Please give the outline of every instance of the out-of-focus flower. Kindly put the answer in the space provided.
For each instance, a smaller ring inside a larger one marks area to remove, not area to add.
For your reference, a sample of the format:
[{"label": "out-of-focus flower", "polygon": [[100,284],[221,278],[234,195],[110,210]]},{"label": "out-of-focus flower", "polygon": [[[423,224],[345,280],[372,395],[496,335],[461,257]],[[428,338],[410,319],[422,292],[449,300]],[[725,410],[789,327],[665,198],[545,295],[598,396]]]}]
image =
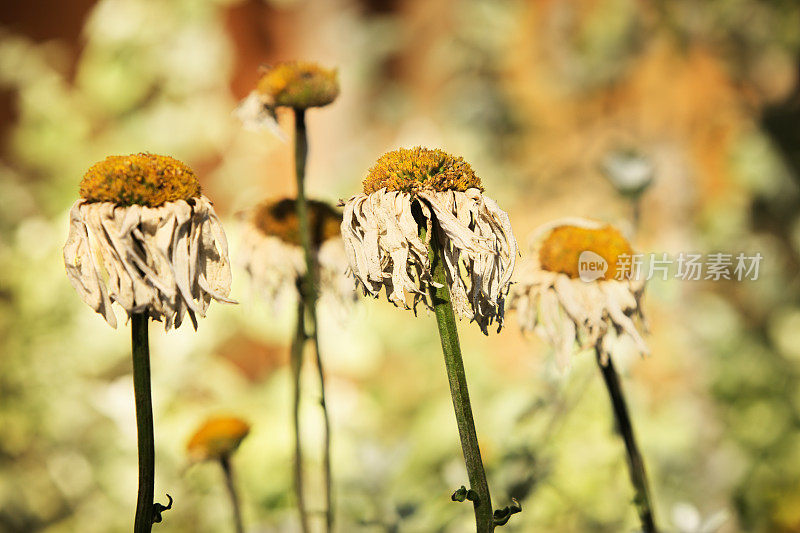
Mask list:
[{"label": "out-of-focus flower", "polygon": [[704,519],[697,508],[692,504],[685,502],[681,502],[674,505],[672,509],[672,518],[673,524],[677,533],[716,533],[724,524],[728,520],[729,516],[728,512],[724,509],[715,512]]},{"label": "out-of-focus flower", "polygon": [[629,243],[618,230],[611,226],[584,219],[565,219],[548,224],[537,230],[529,260],[523,265],[511,293],[509,306],[516,311],[518,320],[523,331],[535,331],[556,349],[558,367],[566,368],[577,343],[580,350],[598,346],[605,361],[610,354],[613,335],[608,335],[611,331],[631,338],[641,353],[650,353],[632,318],[644,319],[640,305],[645,283],[637,276],[631,276],[632,269],[623,264],[622,258],[633,254]]},{"label": "out-of-focus flower", "polygon": [[220,416],[207,419],[192,436],[187,444],[187,453],[192,461],[200,461],[220,459],[231,455],[238,447],[243,439],[249,434],[250,424],[234,416]]},{"label": "out-of-focus flower", "polygon": [[69,236],[63,250],[67,276],[83,301],[104,317],[111,326],[116,327],[116,318],[110,304],[115,301],[129,314],[146,313],[154,320],[164,321],[166,330],[180,325],[187,311],[196,328],[196,315],[204,316],[212,298],[224,302],[233,303],[229,298],[231,276],[226,237],[209,199],[202,195],[196,176],[188,166],[168,156],[140,153],[126,156],[111,156],[91,167],[84,176],[80,188],[81,198],[71,208]]},{"label": "out-of-focus flower", "polygon": [[638,152],[630,150],[616,150],[607,154],[602,162],[602,170],[605,175],[619,193],[626,196],[637,197],[643,193],[652,183],[654,175],[654,167],[652,161]]},{"label": "out-of-focus flower", "polygon": [[339,93],[338,71],[321,67],[314,62],[284,62],[265,68],[255,90],[242,100],[234,113],[242,122],[245,128],[256,131],[266,129],[283,136],[276,124],[275,111],[276,107],[287,107],[295,109],[303,109],[326,106],[334,101]]},{"label": "out-of-focus flower", "polygon": [[[269,301],[275,305],[286,290],[296,291],[298,282],[306,272],[306,265],[300,238],[300,231],[296,210],[296,200],[289,198],[264,202],[256,207],[249,216],[244,230],[239,261],[249,274],[256,289]],[[317,256],[319,286],[322,299],[332,297],[337,302],[343,305],[353,300],[356,295],[351,280],[345,274],[348,265],[340,235],[341,215],[333,206],[320,201],[308,200],[307,205],[313,248]]]},{"label": "out-of-focus flower", "polygon": [[502,327],[505,298],[517,255],[517,247],[508,216],[493,200],[484,195],[480,180],[464,160],[441,151],[419,148],[394,150],[381,157],[363,182],[363,193],[353,196],[346,202],[341,230],[350,265],[358,284],[369,294],[377,298],[384,287],[389,301],[400,307],[409,308],[406,299],[410,294],[414,310],[419,302],[432,309],[428,291],[432,283],[429,244],[434,232],[441,247],[452,301],[456,313],[477,322],[484,334],[494,319]]}]

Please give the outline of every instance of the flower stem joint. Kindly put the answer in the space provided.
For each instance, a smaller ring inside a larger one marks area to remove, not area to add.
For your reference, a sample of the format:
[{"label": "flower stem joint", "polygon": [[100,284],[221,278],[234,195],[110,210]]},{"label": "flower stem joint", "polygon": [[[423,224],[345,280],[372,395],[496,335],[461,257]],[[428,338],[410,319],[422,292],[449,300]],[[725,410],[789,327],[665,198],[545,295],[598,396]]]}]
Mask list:
[{"label": "flower stem joint", "polygon": [[495,510],[493,513],[493,521],[495,526],[501,526],[506,524],[509,520],[511,516],[522,511],[522,508],[518,501],[514,498],[512,498],[512,505],[506,507],[502,509]]},{"label": "flower stem joint", "polygon": [[[495,510],[493,513],[493,522],[495,526],[501,526],[506,524],[513,515],[522,511],[522,508],[517,499],[512,498],[512,505],[506,507],[502,509]],[[480,501],[479,495],[473,489],[468,489],[463,485],[451,495],[451,501],[458,502],[470,501],[477,505]]]},{"label": "flower stem joint", "polygon": [[475,503],[479,502],[479,496],[474,490],[470,489],[466,489],[466,487],[462,485],[460,488],[451,495],[451,500],[455,502],[463,502],[467,500]]},{"label": "flower stem joint", "polygon": [[169,494],[165,494],[169,500],[166,506],[157,502],[153,506],[153,523],[158,523],[162,522],[162,512],[172,509],[173,499]]}]

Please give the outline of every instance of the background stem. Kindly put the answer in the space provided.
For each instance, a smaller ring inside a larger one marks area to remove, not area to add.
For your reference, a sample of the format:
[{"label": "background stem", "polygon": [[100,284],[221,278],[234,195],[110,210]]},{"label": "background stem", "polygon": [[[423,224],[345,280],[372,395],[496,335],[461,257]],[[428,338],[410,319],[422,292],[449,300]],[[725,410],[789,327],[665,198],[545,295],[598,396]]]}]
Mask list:
[{"label": "background stem", "polygon": [[234,521],[235,531],[237,533],[244,533],[243,523],[241,515],[239,499],[235,486],[233,473],[229,455],[224,455],[220,457],[220,463],[223,470],[226,486],[230,497]]},{"label": "background stem", "polygon": [[294,484],[300,520],[301,528],[304,533],[308,533],[309,527],[304,495],[303,456],[300,424],[301,374],[304,344],[306,339],[305,324],[305,309],[303,300],[298,298],[297,307],[296,330],[291,349],[291,364],[293,375],[293,427],[295,439],[294,470]]},{"label": "background stem", "polygon": [[637,195],[630,200],[631,206],[631,223],[633,230],[634,235],[638,234],[641,223],[641,208],[642,204],[641,195]]},{"label": "background stem", "polygon": [[323,466],[325,479],[326,493],[326,531],[331,532],[333,529],[334,518],[332,496],[331,453],[330,423],[327,408],[325,389],[325,376],[322,358],[320,352],[316,324],[316,311],[314,307],[308,311],[313,315],[312,319],[314,326],[312,333],[313,342],[316,356],[316,360],[320,385],[320,403],[322,410],[324,427],[323,460]]},{"label": "background stem", "polygon": [[464,457],[471,489],[477,493],[478,497],[477,501],[473,501],[476,523],[476,532],[481,533],[492,532],[494,529],[492,505],[487,481],[482,462],[471,407],[454,314],[438,242],[434,234],[430,240],[429,255],[433,270],[433,280],[442,286],[436,288],[431,286],[431,293],[443,351],[448,379]]},{"label": "background stem", "polygon": [[151,392],[148,329],[148,315],[144,313],[136,313],[131,315],[133,377],[136,412],[138,449],[139,477],[137,504],[134,527],[134,533],[149,533],[152,529],[154,506],[154,436]]},{"label": "background stem", "polygon": [[604,379],[611,401],[617,429],[622,437],[626,448],[630,478],[635,491],[635,503],[644,533],[657,533],[644,462],[636,441],[626,402],[618,375],[609,356],[605,364],[599,346],[596,350],[596,359]]},{"label": "background stem", "polygon": [[305,193],[305,169],[308,149],[307,134],[305,119],[305,109],[294,109],[295,119],[295,160],[297,191],[296,210],[300,232],[301,242],[304,252],[306,267],[306,272],[302,280],[300,293],[309,319],[311,334],[314,345],[321,392],[320,401],[324,422],[324,438],[323,463],[326,492],[326,531],[332,531],[334,519],[332,499],[332,482],[330,452],[330,422],[326,404],[324,370],[318,342],[318,329],[316,308],[317,296],[317,262],[312,240],[312,234],[308,214],[307,201]]}]

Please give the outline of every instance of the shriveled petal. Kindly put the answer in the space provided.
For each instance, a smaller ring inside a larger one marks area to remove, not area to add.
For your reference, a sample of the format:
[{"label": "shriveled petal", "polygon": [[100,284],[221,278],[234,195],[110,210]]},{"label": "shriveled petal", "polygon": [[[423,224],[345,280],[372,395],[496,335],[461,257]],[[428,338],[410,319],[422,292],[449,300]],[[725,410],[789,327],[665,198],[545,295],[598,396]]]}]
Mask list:
[{"label": "shriveled petal", "polygon": [[274,107],[268,105],[258,93],[253,91],[239,103],[233,112],[234,116],[240,120],[246,130],[258,132],[266,130],[275,135],[281,140],[285,142],[289,139],[280,127],[277,121]]},{"label": "shriveled petal", "polygon": [[[517,248],[506,217],[493,202],[487,202],[476,188],[468,193],[455,191],[437,192],[425,190],[412,194],[382,189],[367,195],[354,195],[345,204],[342,226],[342,235],[351,269],[358,283],[370,294],[377,297],[382,286],[386,291],[387,298],[396,305],[407,308],[407,296],[413,295],[414,306],[422,300],[430,309],[429,290],[438,285],[432,281],[428,245],[434,234],[441,247],[447,282],[455,309],[459,315],[476,321],[486,334],[487,325],[496,320],[501,327],[505,294],[507,293]],[[425,227],[425,242],[420,237],[420,223]],[[411,209],[418,209],[419,221]],[[495,231],[503,231],[503,235],[497,235]]]},{"label": "shriveled petal", "polygon": [[63,249],[63,253],[67,276],[70,282],[84,302],[97,312],[102,315],[111,326],[116,328],[116,318],[111,308],[111,302],[105,285],[99,274],[98,269],[93,256],[86,225],[81,216],[80,206],[82,201],[78,200],[70,210],[70,226],[68,239]]},{"label": "shriveled petal", "polygon": [[[520,268],[510,296],[509,307],[516,312],[518,322],[523,331],[536,330],[559,352],[565,349],[564,332],[573,332],[580,349],[599,348],[603,362],[607,361],[617,330],[629,337],[642,354],[649,353],[647,346],[632,319],[636,316],[643,317],[641,299],[644,287],[644,281],[599,280],[587,282],[571,278],[565,274],[543,270],[539,264],[537,248],[535,244],[528,259]],[[563,224],[592,228],[598,227],[597,222],[581,219],[567,219],[546,225],[537,235],[542,235]],[[558,306],[553,304],[551,292],[557,296]]]},{"label": "shriveled petal", "polygon": [[[229,302],[230,270],[227,257],[227,248],[221,228],[209,230],[209,223],[216,218],[207,199],[202,197],[188,201],[174,201],[155,208],[135,205],[126,207],[107,202],[95,203],[77,202],[74,208],[93,240],[93,246],[102,261],[108,278],[105,284],[100,279],[99,284],[108,292],[108,298],[118,303],[129,314],[145,312],[155,320],[164,320],[166,330],[180,325],[184,314],[188,311],[193,321],[195,312],[203,317],[210,298]],[[208,242],[218,251],[212,258],[193,253],[193,243],[198,243],[202,232],[208,232]],[[210,273],[222,281],[212,288],[204,281]],[[74,261],[65,254],[68,275]]]},{"label": "shriveled petal", "polygon": [[600,284],[601,289],[607,298],[607,310],[611,320],[633,339],[642,354],[650,354],[649,349],[641,336],[637,330],[632,320],[626,315],[612,290],[609,290],[605,284]]}]

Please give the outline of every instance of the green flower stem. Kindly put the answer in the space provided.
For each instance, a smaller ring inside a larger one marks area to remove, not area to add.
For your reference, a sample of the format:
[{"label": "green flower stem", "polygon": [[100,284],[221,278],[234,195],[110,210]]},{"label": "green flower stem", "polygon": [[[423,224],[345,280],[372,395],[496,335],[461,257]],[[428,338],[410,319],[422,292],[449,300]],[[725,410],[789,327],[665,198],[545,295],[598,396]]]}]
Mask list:
[{"label": "green flower stem", "polygon": [[494,530],[492,505],[487,481],[482,462],[471,407],[458,336],[455,317],[452,305],[439,243],[434,235],[430,240],[429,255],[433,270],[432,275],[433,281],[441,286],[430,289],[440,336],[455,414],[471,489],[478,495],[473,502],[477,533],[486,533]]},{"label": "green flower stem", "polygon": [[144,313],[136,313],[131,315],[133,377],[136,412],[139,468],[139,478],[137,504],[134,527],[134,533],[149,533],[152,527],[154,512],[154,436],[151,392],[149,346],[148,337],[148,315]]},{"label": "green flower stem", "polygon": [[599,346],[596,350],[596,359],[606,385],[611,401],[617,428],[625,444],[630,477],[635,491],[635,503],[640,519],[643,531],[647,533],[657,533],[647,477],[643,458],[636,441],[625,398],[622,389],[619,377],[610,357],[604,365],[601,351]]},{"label": "green flower stem", "polygon": [[296,333],[291,346],[291,364],[293,375],[293,425],[295,441],[294,468],[294,484],[300,520],[301,528],[304,533],[309,533],[308,512],[305,504],[304,489],[303,460],[302,443],[300,426],[301,372],[304,346],[306,341],[305,322],[305,308],[303,300],[299,299],[297,305]]},{"label": "green flower stem", "polygon": [[230,460],[230,456],[226,454],[220,457],[220,462],[224,475],[226,486],[230,497],[234,521],[235,531],[237,533],[243,533],[244,531],[238,495],[235,485],[232,467]]},{"label": "green flower stem", "polygon": [[332,531],[334,520],[332,497],[332,482],[330,452],[331,444],[329,416],[326,403],[324,371],[318,340],[318,326],[316,309],[317,297],[317,261],[312,239],[305,189],[305,171],[308,149],[307,133],[305,121],[305,109],[294,109],[295,119],[295,160],[297,191],[296,206],[300,235],[306,263],[306,272],[302,280],[300,293],[308,316],[316,357],[316,361],[320,383],[320,401],[324,422],[324,438],[323,463],[326,492],[326,531]]},{"label": "green flower stem", "polygon": [[325,393],[324,368],[319,348],[319,344],[316,323],[316,312],[315,308],[311,308],[308,312],[312,314],[312,321],[315,325],[312,334],[320,385],[320,403],[323,415],[324,431],[323,467],[325,476],[326,492],[326,531],[331,532],[333,528],[334,519],[332,495],[331,454],[330,423],[327,408],[326,397]]}]

